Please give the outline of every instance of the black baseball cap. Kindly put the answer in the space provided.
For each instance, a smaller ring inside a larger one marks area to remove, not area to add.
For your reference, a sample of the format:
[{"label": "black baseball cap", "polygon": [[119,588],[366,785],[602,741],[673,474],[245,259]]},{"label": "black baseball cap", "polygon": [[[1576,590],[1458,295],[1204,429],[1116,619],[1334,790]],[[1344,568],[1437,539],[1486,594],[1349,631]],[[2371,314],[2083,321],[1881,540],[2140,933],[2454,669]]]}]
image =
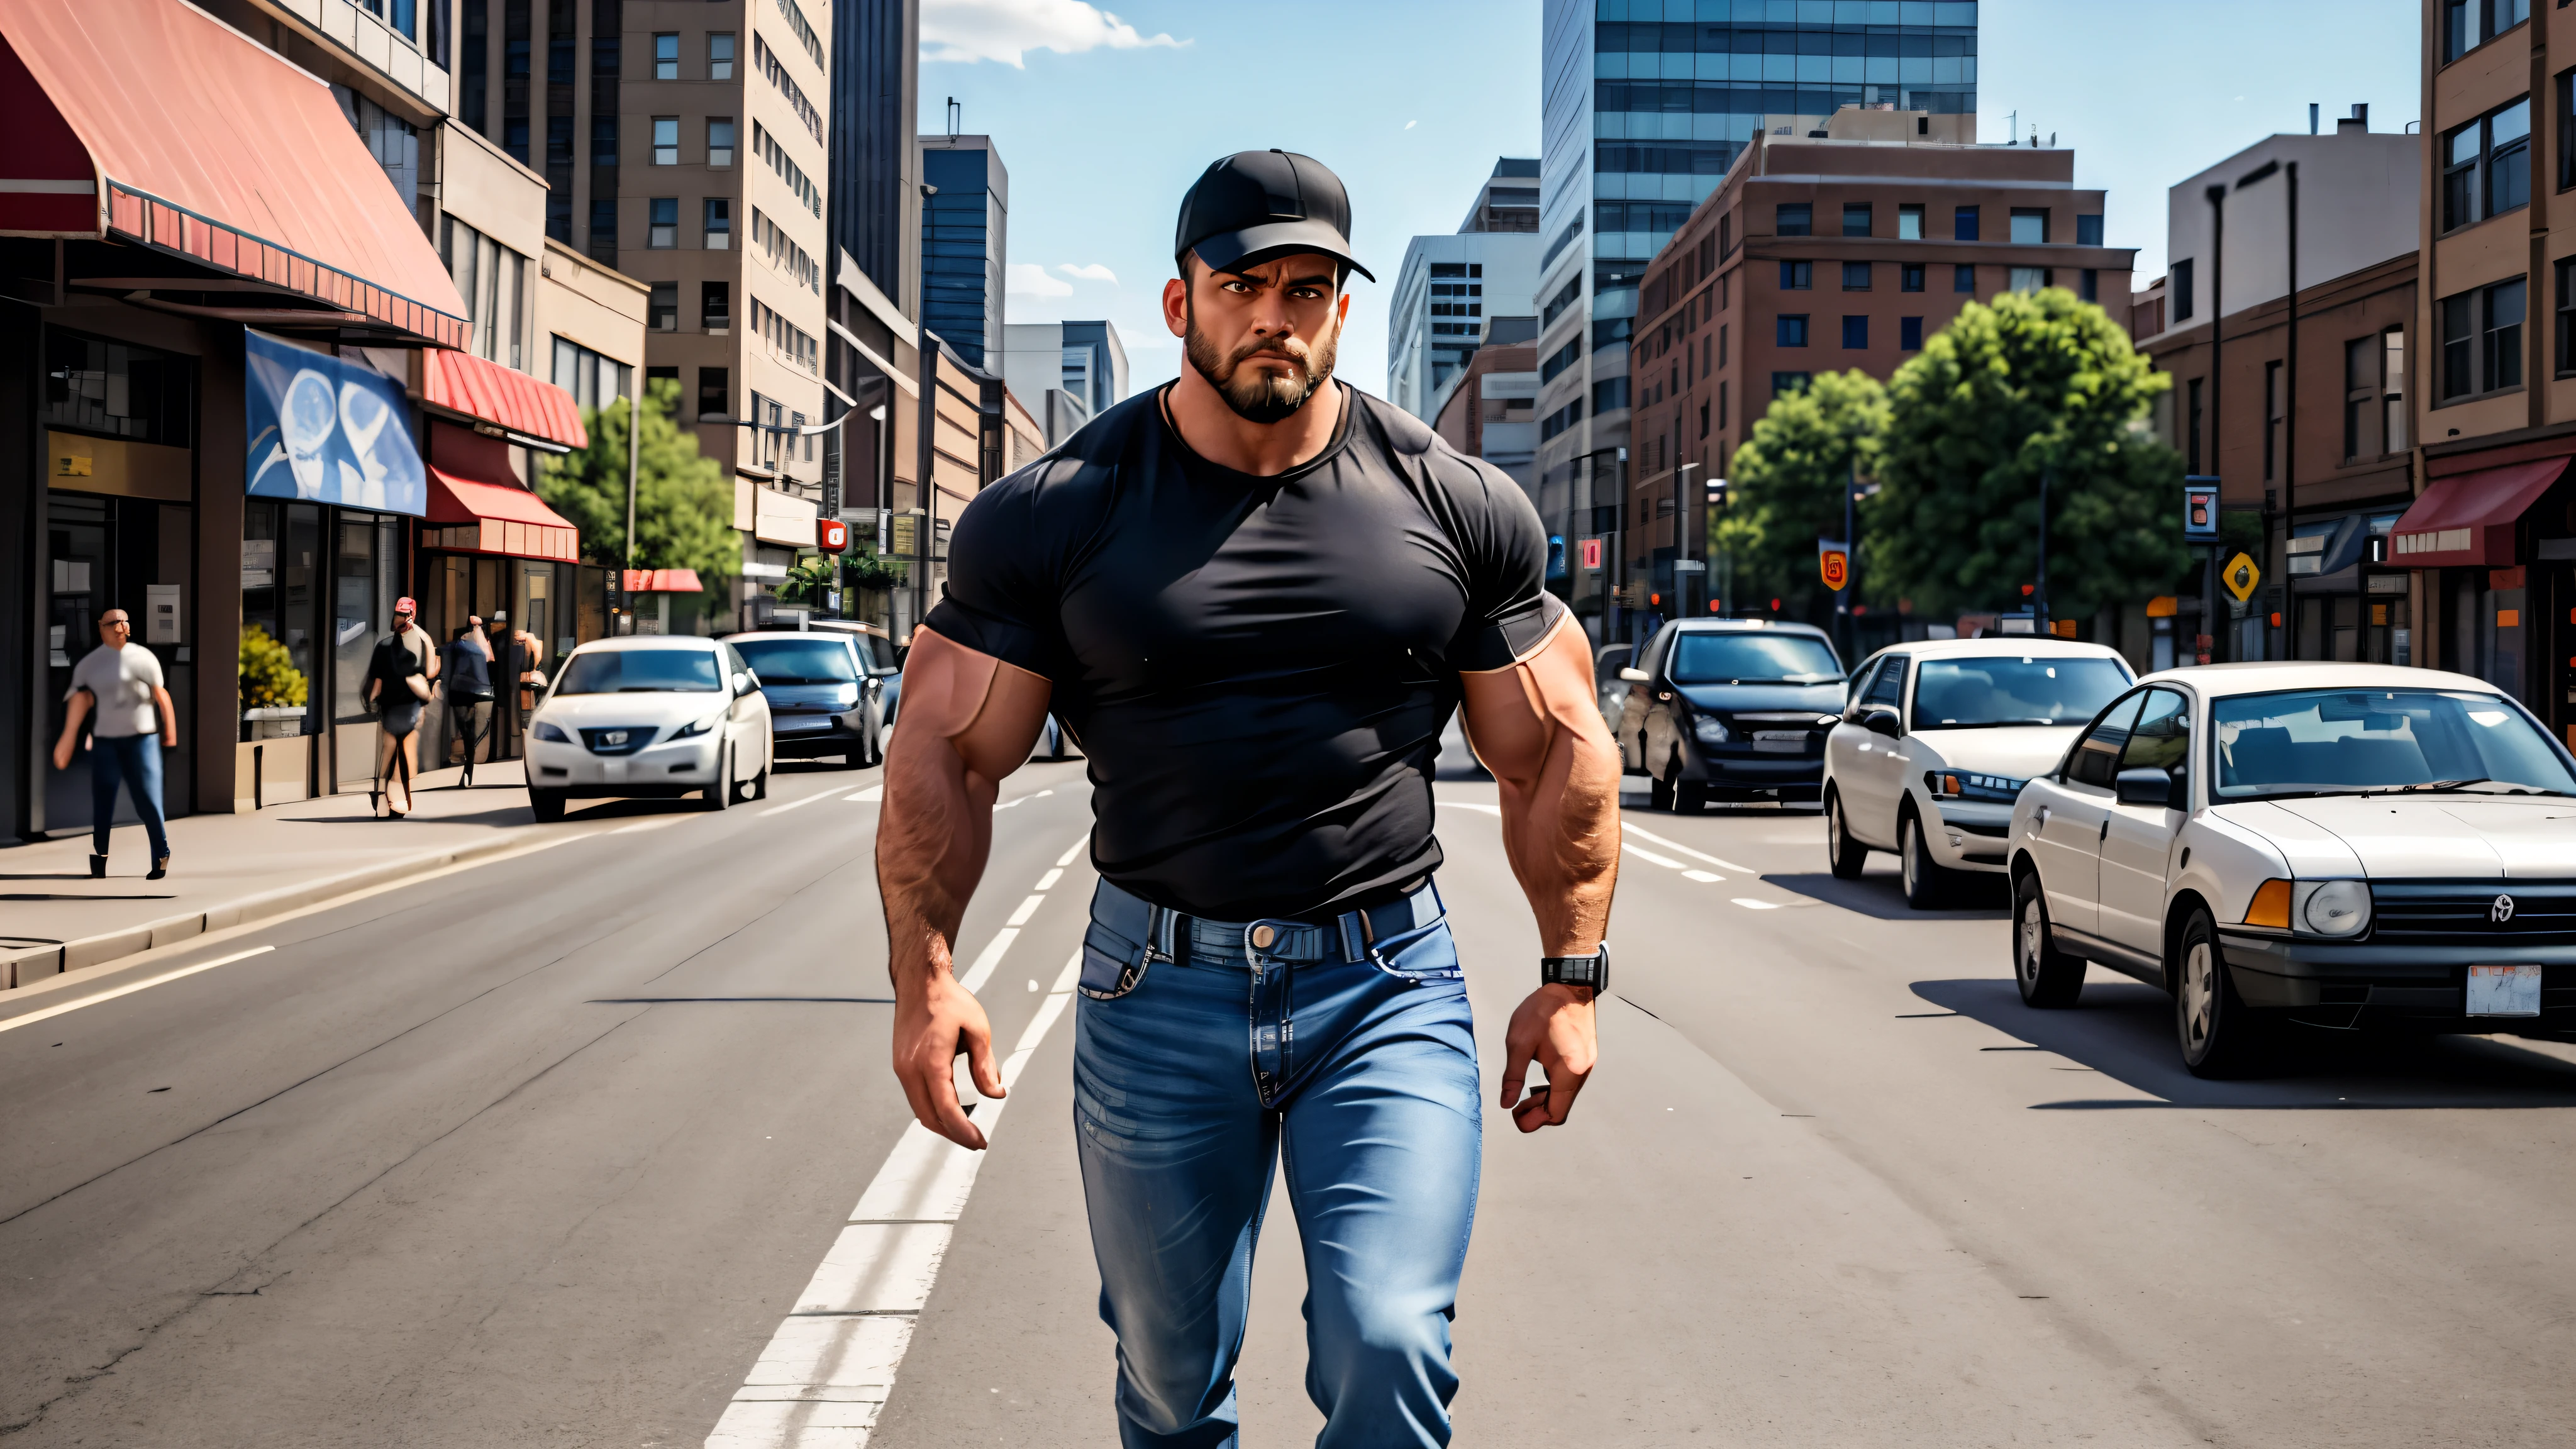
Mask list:
[{"label": "black baseball cap", "polygon": [[1350,209],[1346,188],[1330,169],[1311,157],[1276,149],[1236,153],[1211,164],[1185,196],[1180,209],[1176,240],[1176,262],[1194,252],[1212,269],[1235,269],[1294,252],[1329,256],[1373,282],[1375,277],[1352,255],[1348,234]]}]

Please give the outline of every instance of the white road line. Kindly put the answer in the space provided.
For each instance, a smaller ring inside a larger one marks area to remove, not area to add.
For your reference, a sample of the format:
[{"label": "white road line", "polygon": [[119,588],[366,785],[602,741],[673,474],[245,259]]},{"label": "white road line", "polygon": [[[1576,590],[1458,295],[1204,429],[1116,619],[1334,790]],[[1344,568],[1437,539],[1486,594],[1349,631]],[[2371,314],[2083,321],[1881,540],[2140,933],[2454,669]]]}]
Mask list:
[{"label": "white road line", "polygon": [[1623,847],[1627,852],[1655,865],[1678,870],[1683,868],[1683,862],[1633,845],[1623,843]]},{"label": "white road line", "polygon": [[960,984],[970,993],[979,991],[998,966],[1004,954],[1020,933],[1018,927],[1006,927],[991,941],[960,980]]},{"label": "white road line", "polygon": [[837,786],[789,803],[774,806],[759,812],[763,817],[802,807],[832,797],[839,793]]},{"label": "white road line", "polygon": [[1637,836],[1653,843],[1724,869],[1755,875],[1760,873],[1753,868],[1698,851],[1680,843],[1657,835],[1623,820],[1622,825],[1623,833]]},{"label": "white road line", "polygon": [[1685,878],[1701,883],[1714,883],[1722,881],[1726,878],[1703,870],[1690,869],[1683,872]]},{"label": "white road line", "polygon": [[38,1011],[0,1021],[0,1032],[46,1020],[95,1004],[137,992],[169,981],[274,951],[274,945],[263,945],[179,968]]},{"label": "white road line", "polygon": [[1064,875],[1064,870],[1061,866],[1051,869],[1039,879],[1033,889],[1041,892],[1052,889]]},{"label": "white road line", "polygon": [[1745,908],[1759,910],[1781,909],[1780,903],[1753,898],[1733,898],[1732,903]]},{"label": "white road line", "polygon": [[604,833],[616,834],[634,833],[665,828],[678,823],[686,817],[674,814],[660,817],[617,828]]},{"label": "white road line", "polygon": [[1044,902],[1046,898],[1042,893],[1026,897],[1005,924],[1016,927],[1025,925],[1035,912]]},{"label": "white road line", "polygon": [[867,787],[843,797],[846,800],[854,802],[874,802],[882,800],[883,786],[880,784]]},{"label": "white road line", "polygon": [[[862,1449],[887,1397],[986,1154],[961,1149],[916,1123],[909,1124],[854,1208],[848,1222],[705,1441],[706,1449]],[[1031,1056],[1070,1004],[1082,957],[1077,949],[1001,1069],[1006,1090],[1016,1083]],[[976,1115],[990,1141],[1008,1097],[982,1102]]]},{"label": "white road line", "polygon": [[1088,831],[1084,836],[1078,839],[1055,863],[1059,868],[1071,865],[1087,848],[1090,837]]}]

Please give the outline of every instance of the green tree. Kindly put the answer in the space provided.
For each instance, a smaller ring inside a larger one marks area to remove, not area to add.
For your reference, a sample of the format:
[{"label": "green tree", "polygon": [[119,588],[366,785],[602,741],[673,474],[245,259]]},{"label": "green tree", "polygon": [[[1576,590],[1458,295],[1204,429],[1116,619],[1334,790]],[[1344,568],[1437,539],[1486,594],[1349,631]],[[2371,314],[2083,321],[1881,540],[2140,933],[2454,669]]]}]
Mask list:
[{"label": "green tree", "polygon": [[[740,572],[741,541],[732,525],[733,489],[720,463],[700,455],[696,436],[675,424],[680,388],[674,379],[648,381],[639,425],[634,568],[648,569],[692,568],[706,589],[705,612],[716,617],[729,613],[731,580]],[[589,561],[614,568],[626,566],[628,400],[621,399],[604,409],[584,412],[589,445],[552,461],[543,471],[537,490],[545,502],[578,527]]]},{"label": "green tree", "polygon": [[1731,587],[1742,600],[1781,598],[1785,615],[1822,621],[1831,615],[1833,594],[1820,579],[1817,546],[1819,538],[1840,538],[1845,528],[1844,492],[1856,468],[1866,476],[1889,407],[1882,386],[1865,372],[1817,373],[1807,388],[1776,397],[1733,456],[1728,476],[1730,498],[1711,529],[1711,546],[1729,559],[1735,575]]},{"label": "green tree", "polygon": [[2151,399],[2170,386],[2101,308],[2054,288],[1970,304],[1890,380],[1888,423],[1878,449],[1878,493],[1864,549],[1863,577],[1929,611],[2019,607],[2036,576],[2042,474],[2051,474],[2047,500],[2049,594],[2052,616],[2069,619],[2170,590],[2189,562],[2181,536],[2180,457],[2144,428]]}]

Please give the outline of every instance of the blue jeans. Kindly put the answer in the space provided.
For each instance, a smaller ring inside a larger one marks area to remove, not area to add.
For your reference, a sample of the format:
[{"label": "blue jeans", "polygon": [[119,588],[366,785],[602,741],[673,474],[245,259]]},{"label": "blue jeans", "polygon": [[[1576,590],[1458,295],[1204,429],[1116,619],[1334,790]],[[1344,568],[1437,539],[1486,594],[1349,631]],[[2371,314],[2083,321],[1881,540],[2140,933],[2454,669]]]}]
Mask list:
[{"label": "blue jeans", "polygon": [[155,860],[169,855],[162,808],[162,763],[160,738],[156,733],[119,737],[93,736],[90,757],[93,816],[94,854],[108,856],[118,783],[121,779],[145,828]]},{"label": "blue jeans", "polygon": [[1319,1449],[1448,1444],[1455,1387],[1449,1328],[1476,1204],[1481,1148],[1480,1092],[1470,1012],[1452,938],[1434,902],[1368,947],[1357,930],[1275,921],[1271,951],[1249,946],[1246,925],[1187,921],[1161,944],[1177,960],[1147,954],[1146,904],[1104,881],[1095,897],[1076,1023],[1075,1130],[1102,1290],[1100,1312],[1119,1340],[1117,1408],[1126,1449],[1217,1449],[1238,1443],[1234,1367],[1244,1337],[1253,1254],[1277,1161],[1282,1157],[1307,1269],[1308,1395],[1326,1418]]}]

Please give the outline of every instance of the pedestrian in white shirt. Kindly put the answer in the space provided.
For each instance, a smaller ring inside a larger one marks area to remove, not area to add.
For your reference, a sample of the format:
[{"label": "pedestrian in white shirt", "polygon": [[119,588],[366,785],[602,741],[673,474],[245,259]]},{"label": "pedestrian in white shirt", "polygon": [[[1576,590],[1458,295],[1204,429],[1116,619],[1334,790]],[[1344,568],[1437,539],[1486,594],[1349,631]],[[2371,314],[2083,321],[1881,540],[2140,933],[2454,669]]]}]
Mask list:
[{"label": "pedestrian in white shirt", "polygon": [[162,750],[178,747],[176,715],[159,661],[147,648],[131,642],[131,620],[123,609],[109,609],[99,621],[100,647],[84,655],[74,668],[65,726],[52,755],[56,770],[68,770],[85,721],[90,722],[94,852],[90,856],[91,877],[105,876],[118,784],[121,779],[147,832],[152,858],[148,879],[163,879],[170,861],[162,804]]}]

